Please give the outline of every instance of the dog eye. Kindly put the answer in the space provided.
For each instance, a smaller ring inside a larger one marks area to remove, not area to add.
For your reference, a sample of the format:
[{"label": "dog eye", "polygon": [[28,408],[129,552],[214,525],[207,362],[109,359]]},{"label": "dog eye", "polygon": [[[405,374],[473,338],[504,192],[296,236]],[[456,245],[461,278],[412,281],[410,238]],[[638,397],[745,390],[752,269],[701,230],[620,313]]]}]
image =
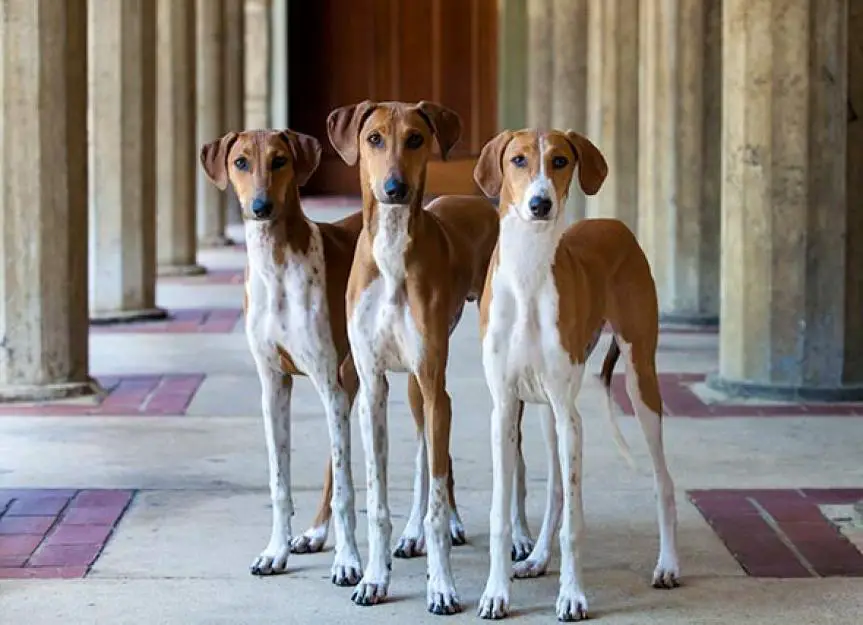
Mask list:
[{"label": "dog eye", "polygon": [[271,165],[271,169],[275,171],[276,170],[280,169],[286,165],[288,161],[284,156],[277,156],[273,158]]},{"label": "dog eye", "polygon": [[511,160],[512,164],[519,168],[521,168],[525,166],[527,162],[525,156],[521,155],[515,155]]},{"label": "dog eye", "polygon": [[367,138],[368,143],[374,147],[380,147],[383,143],[383,139],[381,135],[377,132],[372,132]]},{"label": "dog eye", "polygon": [[568,164],[568,160],[564,157],[560,156],[557,156],[552,159],[552,167],[555,169],[561,169]]},{"label": "dog eye", "polygon": [[405,144],[407,148],[412,149],[416,149],[423,145],[424,139],[422,135],[418,133],[415,133],[409,136]]},{"label": "dog eye", "polygon": [[242,171],[246,171],[249,169],[249,165],[248,160],[244,157],[239,157],[233,162],[236,168]]}]

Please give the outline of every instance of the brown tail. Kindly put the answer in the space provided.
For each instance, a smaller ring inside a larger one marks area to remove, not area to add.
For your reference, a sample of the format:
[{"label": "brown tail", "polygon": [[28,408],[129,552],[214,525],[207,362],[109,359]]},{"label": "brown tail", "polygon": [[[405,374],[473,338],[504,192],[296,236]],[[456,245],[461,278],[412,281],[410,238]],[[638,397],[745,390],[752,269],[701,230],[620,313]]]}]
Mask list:
[{"label": "brown tail", "polygon": [[600,378],[607,392],[610,392],[611,380],[614,368],[621,354],[620,349],[615,337],[613,335],[609,349],[606,355],[601,369]]}]

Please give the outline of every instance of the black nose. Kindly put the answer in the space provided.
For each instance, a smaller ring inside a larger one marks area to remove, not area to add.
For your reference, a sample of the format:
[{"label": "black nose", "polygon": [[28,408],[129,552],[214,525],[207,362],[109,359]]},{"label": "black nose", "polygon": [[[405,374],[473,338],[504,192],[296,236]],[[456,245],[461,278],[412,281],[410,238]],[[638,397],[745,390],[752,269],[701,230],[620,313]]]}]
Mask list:
[{"label": "black nose", "polygon": [[256,218],[267,218],[272,214],[273,206],[272,202],[267,198],[255,198],[252,203],[251,210]]},{"label": "black nose", "polygon": [[543,218],[548,216],[552,207],[552,202],[550,198],[541,196],[533,196],[529,202],[529,207],[533,216],[539,218]]},{"label": "black nose", "polygon": [[386,180],[383,187],[388,199],[394,202],[401,202],[406,200],[409,190],[408,186],[402,179],[392,176]]}]

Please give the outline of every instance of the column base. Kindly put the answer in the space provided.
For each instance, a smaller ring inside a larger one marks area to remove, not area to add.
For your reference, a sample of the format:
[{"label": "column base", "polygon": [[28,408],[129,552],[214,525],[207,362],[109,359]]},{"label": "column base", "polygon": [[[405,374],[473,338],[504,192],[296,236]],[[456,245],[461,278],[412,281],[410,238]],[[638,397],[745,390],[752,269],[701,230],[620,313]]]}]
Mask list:
[{"label": "column base", "polygon": [[90,313],[90,323],[93,325],[102,325],[148,321],[165,320],[168,316],[167,310],[156,307],[148,309],[121,311],[99,311]]},{"label": "column base", "polygon": [[203,275],[207,272],[206,268],[197,264],[188,264],[184,265],[159,265],[157,268],[157,276],[164,277],[189,276]]},{"label": "column base", "polygon": [[661,323],[702,327],[718,326],[719,322],[719,315],[709,315],[694,313],[693,314],[685,313],[667,312],[669,313],[660,313],[659,319]]},{"label": "column base", "polygon": [[93,378],[83,382],[74,382],[40,385],[22,385],[0,386],[0,403],[28,403],[52,401],[101,395],[104,391]]},{"label": "column base", "polygon": [[863,401],[863,385],[851,385],[832,388],[804,387],[754,383],[745,381],[731,380],[722,377],[715,373],[707,376],[705,382],[707,387],[713,390],[733,396],[747,398],[797,402],[854,402]]},{"label": "column base", "polygon": [[234,240],[224,235],[218,235],[216,236],[200,238],[198,241],[198,248],[209,248],[228,247],[236,244]]}]

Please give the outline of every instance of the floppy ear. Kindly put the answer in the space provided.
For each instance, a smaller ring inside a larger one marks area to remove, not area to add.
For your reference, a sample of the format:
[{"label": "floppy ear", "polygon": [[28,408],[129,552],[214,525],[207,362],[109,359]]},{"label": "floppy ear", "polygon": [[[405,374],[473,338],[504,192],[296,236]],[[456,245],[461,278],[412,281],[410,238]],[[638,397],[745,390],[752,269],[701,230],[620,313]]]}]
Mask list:
[{"label": "floppy ear", "polygon": [[502,160],[503,153],[514,135],[510,130],[505,130],[487,142],[483,147],[474,169],[474,180],[482,191],[490,198],[497,197],[500,193],[503,179]]},{"label": "floppy ear", "polygon": [[303,186],[316,170],[319,164],[322,150],[320,142],[315,137],[289,130],[282,130],[280,135],[290,148],[292,153],[294,172],[298,186]]},{"label": "floppy ear", "polygon": [[223,192],[227,187],[229,179],[227,168],[227,157],[233,145],[236,141],[239,135],[235,132],[230,132],[219,139],[205,144],[202,146],[199,157],[204,171],[212,183]]},{"label": "floppy ear", "polygon": [[601,187],[608,173],[608,166],[604,157],[597,147],[588,139],[582,135],[572,130],[567,130],[565,135],[577,155],[579,183],[582,190],[586,195],[595,195]]},{"label": "floppy ear", "polygon": [[358,143],[359,139],[359,132],[368,115],[374,110],[377,104],[369,100],[365,100],[359,103],[338,108],[330,112],[327,118],[327,131],[330,142],[336,151],[347,165],[354,165],[357,161],[359,153]]},{"label": "floppy ear", "polygon": [[431,127],[437,139],[441,154],[441,159],[445,161],[449,152],[459,140],[462,127],[459,115],[451,109],[433,102],[425,101],[420,101],[416,107],[425,118]]}]

